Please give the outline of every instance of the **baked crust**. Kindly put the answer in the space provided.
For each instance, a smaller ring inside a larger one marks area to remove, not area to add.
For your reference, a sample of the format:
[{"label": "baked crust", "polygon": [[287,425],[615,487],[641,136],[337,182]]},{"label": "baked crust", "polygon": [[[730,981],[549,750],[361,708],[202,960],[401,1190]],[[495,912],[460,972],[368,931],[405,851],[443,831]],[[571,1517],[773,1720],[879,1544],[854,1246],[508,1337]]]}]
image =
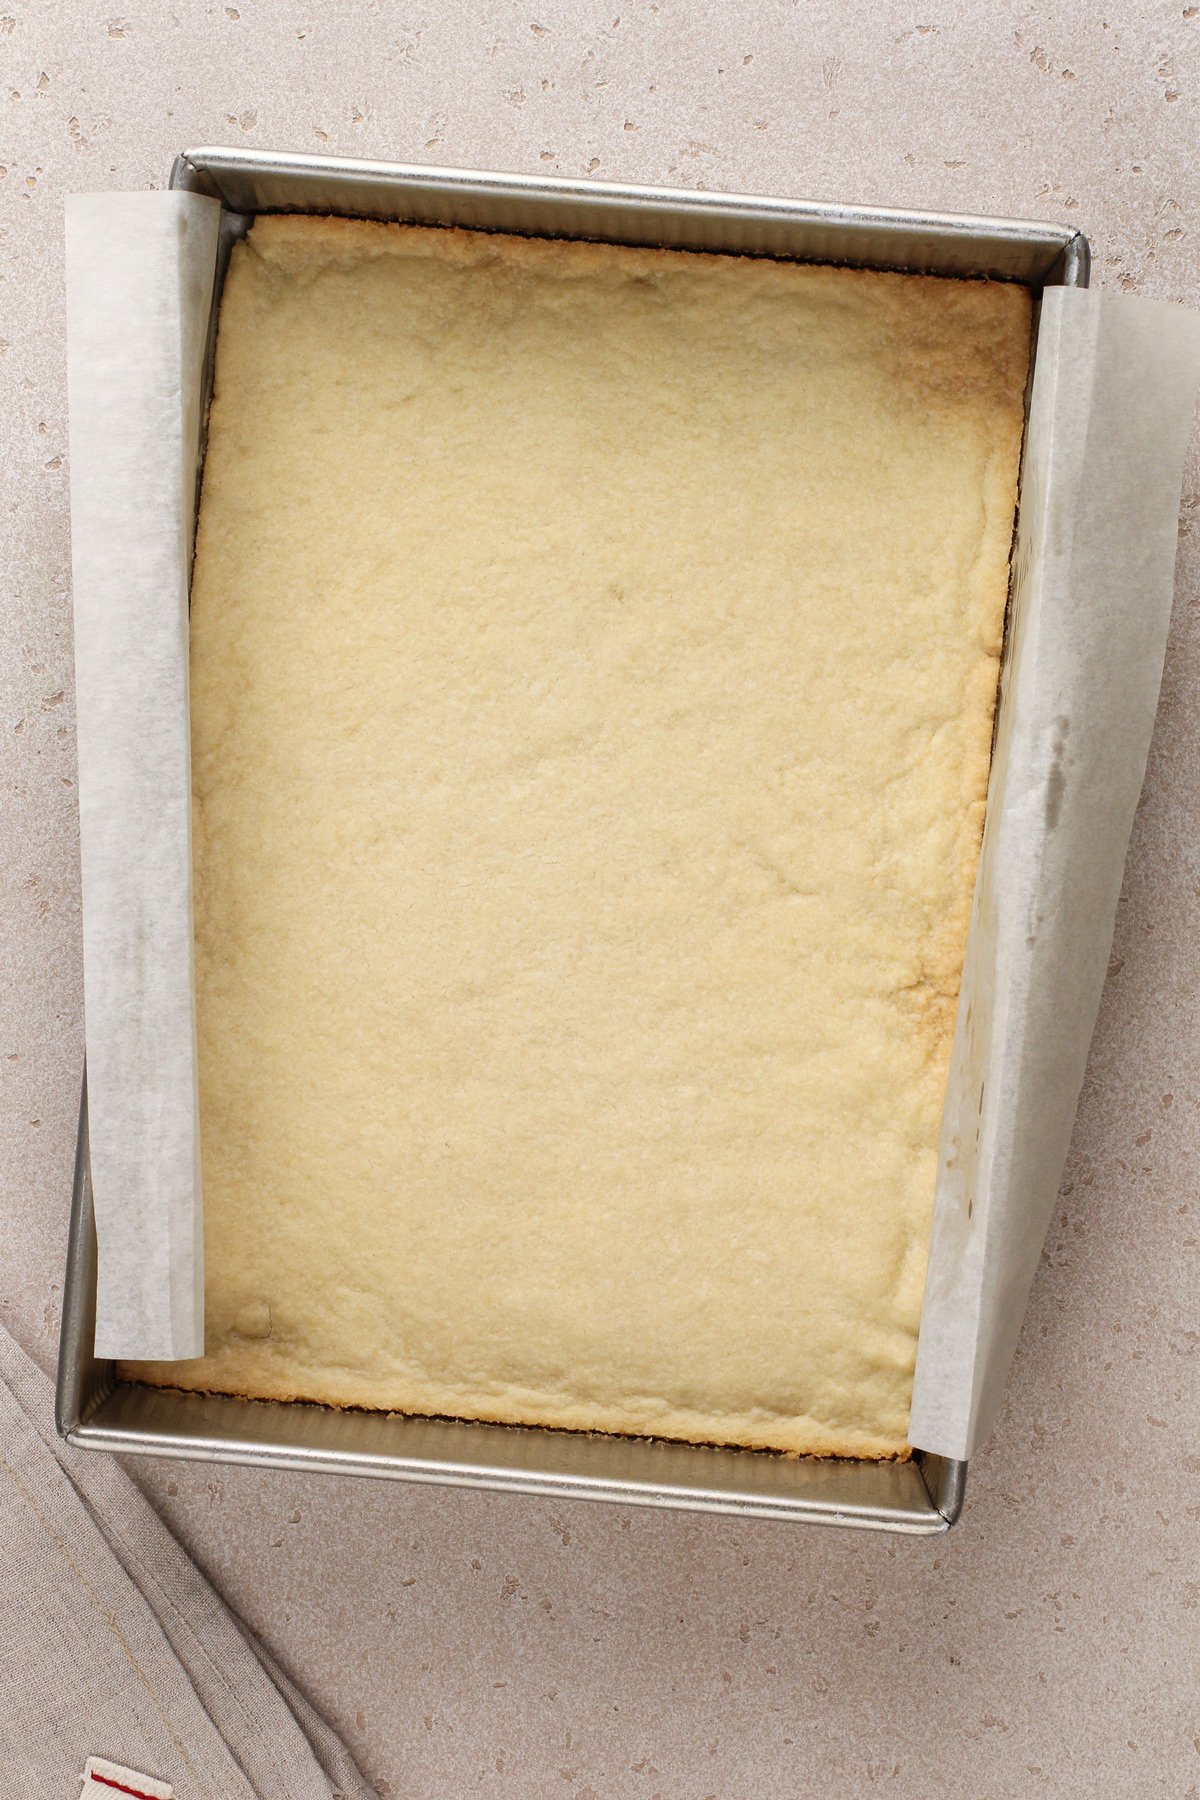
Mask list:
[{"label": "baked crust", "polygon": [[355,221],[265,216],[234,251],[222,308],[193,590],[192,652],[198,1008],[206,1225],[208,1354],[193,1362],[125,1366],[135,1380],[267,1397],[854,1456],[903,1456],[948,1052],[983,814],[1027,373],[1030,299],[1020,287]]}]

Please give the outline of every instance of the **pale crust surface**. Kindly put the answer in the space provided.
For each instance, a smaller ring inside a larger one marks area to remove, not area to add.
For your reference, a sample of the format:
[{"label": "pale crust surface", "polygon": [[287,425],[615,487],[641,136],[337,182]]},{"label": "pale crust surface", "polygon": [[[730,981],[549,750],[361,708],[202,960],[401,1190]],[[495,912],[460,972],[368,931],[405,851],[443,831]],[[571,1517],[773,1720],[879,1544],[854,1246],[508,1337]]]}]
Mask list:
[{"label": "pale crust surface", "polygon": [[138,1378],[218,1391],[849,1455],[904,1454],[948,1048],[982,821],[1031,328],[1028,295],[1020,288],[338,221],[263,217],[235,253],[224,296],[191,615],[196,915],[209,1350],[201,1361],[129,1367]]}]

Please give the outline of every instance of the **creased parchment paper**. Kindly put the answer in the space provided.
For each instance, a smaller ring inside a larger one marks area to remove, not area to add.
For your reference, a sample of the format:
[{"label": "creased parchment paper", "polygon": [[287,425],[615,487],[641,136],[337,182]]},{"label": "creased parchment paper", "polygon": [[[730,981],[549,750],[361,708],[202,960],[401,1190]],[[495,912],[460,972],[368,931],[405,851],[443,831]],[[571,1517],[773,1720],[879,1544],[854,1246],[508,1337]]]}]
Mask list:
[{"label": "creased parchment paper", "polygon": [[943,1119],[936,1201],[909,1431],[913,1445],[951,1457],[967,1457],[990,1429],[1014,1352],[1025,1304],[1057,1195],[1107,965],[1128,839],[1146,762],[1160,683],[1172,597],[1182,467],[1200,373],[1200,314],[1142,298],[1059,288],[1044,293],[1024,453],[1012,600],[986,820]]},{"label": "creased parchment paper", "polygon": [[[915,1447],[966,1457],[994,1418],[1060,1179],[1105,971],[1126,847],[1153,724],[1170,608],[1182,460],[1200,368],[1200,317],[1138,298],[1051,288],[1044,294],[1024,459],[1013,599],[985,833],[950,1073],[910,1431]],[[202,362],[217,235],[217,204],[188,194],[79,197],[68,209],[68,267],[73,537],[80,742],[89,1105],[99,1249],[97,1354],[134,1359],[189,1357],[202,1349],[201,1239],[190,909],[186,606]]]},{"label": "creased parchment paper", "polygon": [[212,298],[220,208],[212,199],[175,193],[71,196],[66,220],[69,426],[87,1062],[92,1181],[98,1241],[96,1353],[105,1357],[187,1358],[203,1351],[202,1228],[192,967],[187,585],[191,551],[202,366]]}]

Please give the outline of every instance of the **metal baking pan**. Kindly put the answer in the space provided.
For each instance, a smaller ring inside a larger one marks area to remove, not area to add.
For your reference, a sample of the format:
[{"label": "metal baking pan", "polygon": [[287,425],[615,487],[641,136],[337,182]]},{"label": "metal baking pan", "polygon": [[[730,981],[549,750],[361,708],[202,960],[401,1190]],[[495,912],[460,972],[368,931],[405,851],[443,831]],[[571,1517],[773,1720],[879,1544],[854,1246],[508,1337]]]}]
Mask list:
[{"label": "metal baking pan", "polygon": [[[919,1451],[906,1463],[794,1457],[765,1452],[202,1395],[121,1383],[93,1353],[96,1245],[90,1187],[86,1085],[81,1106],[57,1387],[57,1429],[71,1444],[94,1449],[375,1476],[930,1535],[949,1528],[961,1511],[967,1465]],[[261,210],[331,213],[516,233],[765,256],[930,274],[1015,280],[1039,293],[1047,285],[1087,286],[1090,248],[1082,235],[1062,226],[623,185],[203,148],[177,157],[170,185],[217,197],[224,208],[218,291],[233,242]],[[216,307],[205,383],[210,388]]]}]

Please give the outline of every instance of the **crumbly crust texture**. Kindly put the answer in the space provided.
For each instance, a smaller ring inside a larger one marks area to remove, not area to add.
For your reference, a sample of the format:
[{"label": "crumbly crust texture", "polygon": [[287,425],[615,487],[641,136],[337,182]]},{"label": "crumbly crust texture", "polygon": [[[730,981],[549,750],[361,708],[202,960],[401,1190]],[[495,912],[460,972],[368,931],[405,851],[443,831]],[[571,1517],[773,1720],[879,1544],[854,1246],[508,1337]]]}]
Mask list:
[{"label": "crumbly crust texture", "polygon": [[903,1456],[934,1187],[937,1139],[989,764],[1030,337],[1030,298],[1020,287],[331,219],[264,216],[234,252],[223,300],[192,600],[195,914],[207,1275],[207,1355],[192,1362],[127,1365],[133,1379],[220,1392],[850,1456]]}]

